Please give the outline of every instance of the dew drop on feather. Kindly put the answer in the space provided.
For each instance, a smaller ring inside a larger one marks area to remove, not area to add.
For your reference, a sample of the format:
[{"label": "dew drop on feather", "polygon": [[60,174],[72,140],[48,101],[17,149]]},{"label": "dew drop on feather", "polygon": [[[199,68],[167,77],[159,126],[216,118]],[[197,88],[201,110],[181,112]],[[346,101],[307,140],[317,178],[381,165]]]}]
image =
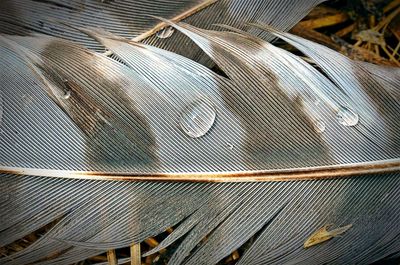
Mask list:
[{"label": "dew drop on feather", "polygon": [[216,117],[216,111],[214,106],[210,100],[204,99],[199,99],[187,105],[183,111],[180,116],[179,120],[179,124],[182,131],[187,135],[192,138],[197,138],[202,136],[206,134],[214,124]]},{"label": "dew drop on feather", "polygon": [[167,27],[157,32],[156,36],[161,39],[165,39],[171,37],[175,30],[174,28],[169,26],[170,27]]},{"label": "dew drop on feather", "polygon": [[337,119],[339,123],[345,126],[349,127],[357,125],[359,121],[359,117],[358,114],[349,109],[345,107],[340,107],[337,113]]},{"label": "dew drop on feather", "polygon": [[66,100],[70,98],[71,94],[71,91],[70,90],[66,90],[65,92],[64,90],[63,99],[67,99]]},{"label": "dew drop on feather", "polygon": [[229,150],[233,150],[235,147],[232,143],[228,143],[227,146]]}]

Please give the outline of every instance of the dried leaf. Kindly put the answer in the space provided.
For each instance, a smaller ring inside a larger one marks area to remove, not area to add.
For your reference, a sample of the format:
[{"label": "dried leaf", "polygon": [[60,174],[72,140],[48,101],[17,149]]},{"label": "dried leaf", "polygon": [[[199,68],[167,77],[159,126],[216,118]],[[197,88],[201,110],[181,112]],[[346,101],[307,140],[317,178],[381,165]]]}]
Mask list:
[{"label": "dried leaf", "polygon": [[348,231],[352,226],[352,224],[350,224],[343,227],[341,227],[328,231],[327,229],[332,225],[327,225],[321,228],[315,232],[306,240],[304,244],[304,248],[308,248],[327,241],[344,233]]}]

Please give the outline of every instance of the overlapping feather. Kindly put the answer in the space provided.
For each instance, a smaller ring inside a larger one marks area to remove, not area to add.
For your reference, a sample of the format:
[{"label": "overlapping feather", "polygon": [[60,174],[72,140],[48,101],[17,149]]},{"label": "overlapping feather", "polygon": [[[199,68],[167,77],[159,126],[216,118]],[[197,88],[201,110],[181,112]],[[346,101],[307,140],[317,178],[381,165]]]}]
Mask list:
[{"label": "overlapping feather", "polygon": [[[299,58],[260,39],[241,33],[208,31],[182,23],[172,25],[188,36],[216,62],[228,77],[223,77],[184,57],[158,48],[124,40],[98,29],[80,28],[115,53],[121,63],[64,40],[41,36],[21,37],[1,35],[1,92],[3,107],[0,161],[3,167],[17,167],[66,170],[120,171],[141,174],[189,172],[231,172],[333,165],[382,161],[399,161],[398,110],[399,70],[352,62],[321,46],[271,28],[266,28],[300,49],[320,66],[326,76]],[[398,173],[363,176],[346,179],[289,182],[241,183],[182,183],[75,180],[4,173],[0,178],[1,201],[0,245],[4,246],[56,220],[56,225],[31,246],[12,255],[0,259],[1,264],[26,264],[36,262],[47,264],[70,264],[98,254],[107,249],[127,246],[179,224],[178,228],[152,252],[168,246],[180,238],[184,238],[169,264],[214,264],[257,235],[239,263],[244,264],[300,263],[307,264],[336,263],[368,263],[395,255],[400,251],[398,223],[400,218],[398,189],[400,178]],[[216,109],[216,118],[209,131],[203,137],[193,138],[180,129],[179,119],[193,101],[206,99]],[[303,243],[312,232],[329,223],[341,226],[352,224],[352,228],[343,236],[310,249],[303,249]],[[44,259],[54,253],[52,261]]]},{"label": "overlapping feather", "polygon": [[72,40],[98,51],[105,50],[100,44],[74,28],[64,26],[58,22],[62,21],[76,27],[88,26],[102,28],[123,37],[142,40],[146,43],[182,54],[189,58],[209,64],[209,58],[193,43],[188,40],[183,34],[176,32],[172,34],[154,34],[165,26],[159,24],[158,20],[149,16],[159,16],[177,21],[183,20],[193,25],[204,28],[209,28],[215,23],[222,23],[249,30],[267,39],[271,39],[272,35],[261,31],[249,28],[245,23],[250,22],[266,23],[283,30],[289,29],[305,16],[314,7],[325,0],[286,0],[282,1],[270,0],[173,0],[127,0],[107,1],[93,0],[85,1],[75,0],[71,1],[63,0],[2,0],[0,4],[0,31],[9,34],[29,34],[33,31]]}]

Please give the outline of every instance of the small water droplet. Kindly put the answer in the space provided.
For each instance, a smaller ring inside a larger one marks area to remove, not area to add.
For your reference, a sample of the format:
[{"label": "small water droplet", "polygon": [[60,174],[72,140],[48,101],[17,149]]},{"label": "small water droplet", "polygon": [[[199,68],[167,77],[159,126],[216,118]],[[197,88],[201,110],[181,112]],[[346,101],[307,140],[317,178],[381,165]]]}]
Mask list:
[{"label": "small water droplet", "polygon": [[349,126],[348,127],[357,125],[359,121],[359,116],[351,110],[345,107],[340,107],[337,113],[337,119],[339,123],[345,126]]},{"label": "small water droplet", "polygon": [[70,86],[69,81],[68,79],[64,79],[63,81],[65,88],[64,86],[64,91],[62,97],[64,99],[69,99],[71,95],[71,90]]},{"label": "small water droplet", "polygon": [[70,90],[66,90],[65,92],[64,90],[63,99],[69,99],[71,95],[71,91]]},{"label": "small water droplet", "polygon": [[214,123],[216,117],[216,113],[215,108],[212,102],[206,99],[200,99],[193,102],[186,107],[182,113],[179,122],[181,128],[184,133],[193,138],[197,138],[202,136],[206,134],[210,129]]},{"label": "small water droplet", "polygon": [[323,133],[325,131],[326,127],[325,123],[324,122],[320,120],[316,120],[314,123],[314,128],[317,133]]},{"label": "small water droplet", "polygon": [[159,38],[164,39],[171,37],[172,35],[175,31],[175,29],[173,27],[169,26],[170,27],[167,27],[157,32],[156,36]]},{"label": "small water droplet", "polygon": [[229,150],[233,150],[235,148],[233,144],[229,142],[228,144],[227,142],[227,146]]},{"label": "small water droplet", "polygon": [[33,98],[29,95],[28,94],[24,94],[21,98],[21,104],[24,109],[28,108],[33,102]]}]

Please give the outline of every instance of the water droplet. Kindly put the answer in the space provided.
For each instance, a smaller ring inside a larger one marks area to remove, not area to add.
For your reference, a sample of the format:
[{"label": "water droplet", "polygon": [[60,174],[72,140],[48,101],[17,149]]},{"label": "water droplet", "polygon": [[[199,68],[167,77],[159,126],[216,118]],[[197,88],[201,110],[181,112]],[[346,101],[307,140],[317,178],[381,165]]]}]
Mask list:
[{"label": "water droplet", "polygon": [[63,99],[69,99],[71,95],[71,91],[70,90],[66,90],[65,92],[64,90]]},{"label": "water droplet", "polygon": [[325,131],[326,127],[325,123],[324,122],[320,120],[316,120],[314,123],[314,128],[317,133],[323,133]]},{"label": "water droplet", "polygon": [[25,109],[29,108],[29,106],[33,103],[33,99],[32,96],[28,95],[29,94],[24,94],[21,98],[21,106]]},{"label": "water droplet", "polygon": [[337,119],[339,123],[345,126],[349,126],[348,127],[357,125],[359,121],[359,116],[351,110],[345,107],[340,107],[337,113]]},{"label": "water droplet", "polygon": [[68,79],[64,79],[63,81],[65,88],[64,86],[64,91],[62,97],[64,99],[69,99],[71,95],[71,90],[70,86],[69,81]]},{"label": "water droplet", "polygon": [[176,30],[172,27],[171,26],[167,27],[157,32],[156,36],[159,38],[164,39],[169,38],[175,31]]},{"label": "water droplet", "polygon": [[196,138],[200,137],[206,134],[210,129],[214,123],[216,117],[216,113],[215,108],[212,102],[206,99],[199,99],[188,105],[184,110],[181,115],[179,122],[181,128],[183,132],[187,134],[189,137]]},{"label": "water droplet", "polygon": [[235,148],[233,144],[229,142],[228,144],[227,142],[227,146],[229,150],[233,150]]}]

